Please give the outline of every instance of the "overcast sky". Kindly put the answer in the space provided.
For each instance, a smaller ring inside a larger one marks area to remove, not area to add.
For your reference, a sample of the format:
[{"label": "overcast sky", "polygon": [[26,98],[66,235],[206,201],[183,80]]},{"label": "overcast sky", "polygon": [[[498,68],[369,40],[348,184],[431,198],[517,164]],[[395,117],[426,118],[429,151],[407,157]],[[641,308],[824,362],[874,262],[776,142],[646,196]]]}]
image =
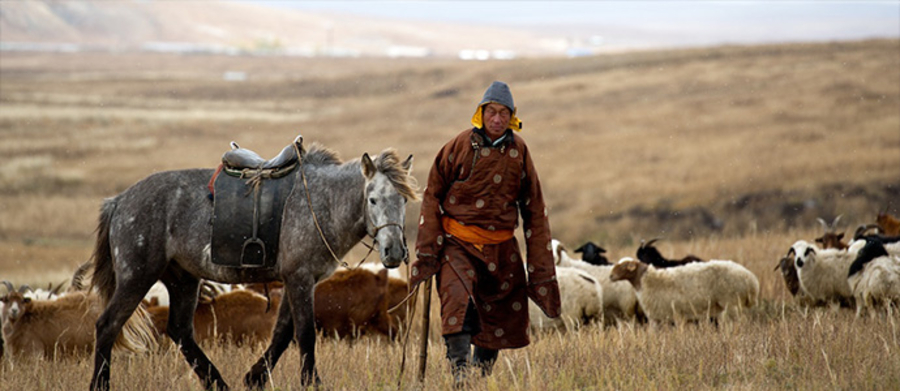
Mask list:
[{"label": "overcast sky", "polygon": [[876,37],[900,37],[900,1],[629,1],[442,1],[430,0],[408,1],[299,1],[282,0],[264,2],[269,5],[309,11],[329,11],[401,19],[480,24],[493,24],[531,28],[550,26],[562,29],[608,28],[659,33],[670,32],[708,43],[716,40],[724,42],[793,41],[856,39]]}]

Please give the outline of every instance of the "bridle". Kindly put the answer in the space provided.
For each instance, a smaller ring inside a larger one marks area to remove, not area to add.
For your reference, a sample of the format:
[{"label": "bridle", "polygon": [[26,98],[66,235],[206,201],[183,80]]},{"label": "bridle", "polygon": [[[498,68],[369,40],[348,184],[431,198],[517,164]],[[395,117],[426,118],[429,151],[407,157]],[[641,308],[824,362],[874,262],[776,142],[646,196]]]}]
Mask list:
[{"label": "bridle", "polygon": [[[382,229],[394,226],[400,230],[404,247],[406,246],[405,224],[394,222],[389,222],[376,226],[371,226],[368,211],[368,202],[365,205],[366,213],[365,211],[367,230],[367,234],[372,240],[372,246],[362,241],[360,243],[369,248],[369,250],[365,256],[357,263],[357,267],[366,261],[368,257],[374,250],[376,244],[378,244],[377,235],[380,231]],[[406,255],[402,261],[408,264],[408,249]]]},{"label": "bridle", "polygon": [[[337,263],[342,266],[349,269],[349,265],[338,257],[329,243],[321,227],[316,214],[312,206],[312,202],[308,184],[302,165],[302,157],[299,148],[295,142],[293,145],[298,158],[298,165],[304,188],[308,206],[319,235],[329,252]],[[374,244],[370,245],[361,241],[359,242],[370,249],[367,253],[357,265],[357,267],[364,262],[373,251],[377,242],[376,236],[380,230],[394,225],[400,229],[404,246],[406,246],[405,226],[401,223],[391,222],[376,226],[369,226],[368,203],[363,200],[364,204],[367,235],[372,238]],[[403,261],[408,264],[408,250],[407,254]],[[368,197],[363,196],[364,200]]]}]

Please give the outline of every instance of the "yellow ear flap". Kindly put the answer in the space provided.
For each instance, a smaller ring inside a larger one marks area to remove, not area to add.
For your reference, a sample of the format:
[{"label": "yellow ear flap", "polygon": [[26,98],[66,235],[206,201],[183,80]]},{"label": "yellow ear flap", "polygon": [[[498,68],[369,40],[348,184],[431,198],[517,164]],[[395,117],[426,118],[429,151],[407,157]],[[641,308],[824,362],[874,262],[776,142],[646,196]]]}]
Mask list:
[{"label": "yellow ear flap", "polygon": [[515,131],[521,131],[522,129],[522,122],[516,115],[516,110],[515,108],[512,114],[511,112],[510,122],[509,120],[508,128],[512,129]]},{"label": "yellow ear flap", "polygon": [[482,128],[483,126],[483,122],[481,105],[480,107],[477,107],[473,116],[471,122],[472,125],[477,128]]}]

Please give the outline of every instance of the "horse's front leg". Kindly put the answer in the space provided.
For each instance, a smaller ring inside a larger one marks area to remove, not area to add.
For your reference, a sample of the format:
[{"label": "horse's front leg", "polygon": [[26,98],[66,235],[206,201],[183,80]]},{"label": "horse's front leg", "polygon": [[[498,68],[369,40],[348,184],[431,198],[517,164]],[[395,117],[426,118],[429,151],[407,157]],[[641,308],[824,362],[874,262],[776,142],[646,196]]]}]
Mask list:
[{"label": "horse's front leg", "polygon": [[255,390],[261,390],[267,381],[269,372],[273,369],[283,353],[290,344],[294,336],[294,325],[291,313],[291,307],[285,294],[285,298],[280,305],[277,319],[269,346],[262,357],[256,362],[245,376],[244,381],[248,389]]},{"label": "horse's front leg", "polygon": [[305,279],[300,283],[295,285],[288,296],[290,297],[291,309],[295,326],[295,337],[299,345],[301,357],[301,385],[306,386],[318,386],[321,382],[316,369],[315,349],[316,341],[316,334],[314,312],[314,295],[315,281]]},{"label": "horse's front leg", "polygon": [[194,337],[193,319],[196,306],[199,286],[199,280],[191,276],[184,275],[176,279],[164,277],[164,281],[170,293],[170,300],[169,317],[167,325],[167,334],[179,348],[185,358],[203,383],[205,389],[210,390],[214,389],[219,391],[228,390],[229,388],[218,370],[198,345]]}]

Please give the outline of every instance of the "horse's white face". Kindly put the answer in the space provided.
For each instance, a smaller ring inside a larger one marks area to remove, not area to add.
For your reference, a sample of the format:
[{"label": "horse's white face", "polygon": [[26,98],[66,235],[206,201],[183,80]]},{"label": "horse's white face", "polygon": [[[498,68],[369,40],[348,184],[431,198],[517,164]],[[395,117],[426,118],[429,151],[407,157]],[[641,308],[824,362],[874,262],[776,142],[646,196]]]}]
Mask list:
[{"label": "horse's white face", "polygon": [[[366,154],[363,158],[364,174],[366,178],[366,185],[365,189],[367,226],[368,232],[378,244],[383,265],[387,268],[399,267],[400,263],[408,260],[408,251],[404,234],[405,213],[407,201],[406,197],[397,190],[386,175],[374,169],[374,165],[370,166],[371,161]],[[411,163],[411,157],[403,165],[408,170]]]}]

